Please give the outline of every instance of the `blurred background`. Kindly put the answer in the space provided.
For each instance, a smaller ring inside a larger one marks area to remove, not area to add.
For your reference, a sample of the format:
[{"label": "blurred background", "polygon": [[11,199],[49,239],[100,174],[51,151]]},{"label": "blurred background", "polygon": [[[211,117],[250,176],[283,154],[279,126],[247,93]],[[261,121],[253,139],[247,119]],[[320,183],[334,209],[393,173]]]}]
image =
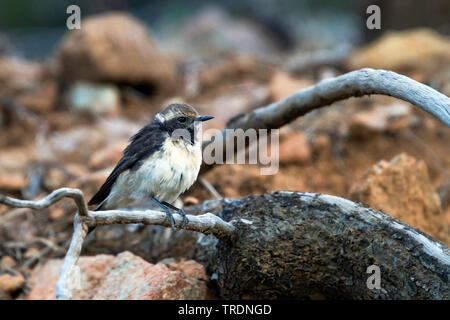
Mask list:
[{"label": "blurred background", "polygon": [[[176,101],[192,104],[200,113],[215,115],[206,128],[223,128],[231,117],[282,99],[321,80],[365,67],[386,69],[404,74],[450,96],[450,2],[446,0],[417,1],[413,0],[370,1],[304,0],[280,1],[270,0],[184,1],[100,0],[72,1],[2,0],[0,4],[0,193],[24,199],[37,199],[60,187],[81,188],[88,199],[100,187],[118,160],[130,137],[168,103]],[[274,176],[261,176],[257,165],[218,165],[201,175],[199,180],[176,204],[187,207],[220,197],[238,197],[281,190],[316,192],[348,197],[393,216],[450,245],[450,129],[438,120],[408,103],[384,95],[344,100],[309,114],[280,129],[280,171]],[[63,201],[46,210],[12,209],[0,205],[0,298],[51,298],[55,279],[49,279],[49,259],[63,257],[70,239],[75,205],[70,201]],[[87,241],[83,254],[114,254],[129,250],[148,262],[171,261],[170,268],[178,268],[186,248],[172,248],[167,241],[172,230],[153,226],[110,226],[97,229]],[[81,10],[81,29],[70,31],[66,28],[67,6],[77,4]],[[368,30],[366,8],[374,3],[381,9],[381,30]]]},{"label": "blurred background", "polygon": [[[352,44],[361,44],[373,39],[390,30],[400,30],[419,27],[428,27],[447,35],[450,31],[450,4],[444,0],[435,0],[425,3],[419,0],[372,1],[368,0],[281,0],[249,0],[245,1],[231,0],[224,1],[220,0],[203,1],[199,0],[179,1],[112,0],[74,1],[5,0],[0,3],[0,27],[15,49],[17,54],[30,58],[44,59],[56,49],[59,42],[67,30],[65,23],[67,18],[66,9],[70,4],[75,4],[82,8],[82,18],[115,10],[129,13],[144,22],[153,32],[155,37],[161,41],[162,48],[169,50],[173,41],[179,39],[184,27],[189,26],[197,16],[207,8],[212,8],[237,20],[242,19],[259,27],[274,43],[275,49],[290,50],[297,48],[317,48],[333,46],[345,42]],[[373,4],[379,6],[382,12],[382,30],[369,30],[364,27],[367,16],[365,14],[366,8]],[[221,26],[233,30],[233,25]]]}]

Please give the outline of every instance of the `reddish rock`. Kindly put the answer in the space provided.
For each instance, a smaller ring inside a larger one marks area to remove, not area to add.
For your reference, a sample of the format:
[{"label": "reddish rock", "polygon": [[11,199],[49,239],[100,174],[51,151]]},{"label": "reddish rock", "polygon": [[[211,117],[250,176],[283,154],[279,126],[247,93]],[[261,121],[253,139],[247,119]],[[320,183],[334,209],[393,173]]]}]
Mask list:
[{"label": "reddish rock", "polygon": [[57,83],[47,71],[44,66],[38,63],[18,58],[6,57],[0,57],[0,87],[4,90],[13,94],[19,103],[36,112],[49,112],[55,103],[58,96]]},{"label": "reddish rock", "polygon": [[94,81],[124,83],[139,85],[156,86],[163,88],[170,86],[175,76],[175,65],[159,52],[145,25],[129,15],[118,13],[109,13],[90,17],[82,21],[82,28],[68,33],[63,40],[59,50],[59,60],[64,76],[73,80],[87,80]]},{"label": "reddish rock", "polygon": [[186,276],[191,277],[198,279],[208,280],[208,277],[203,266],[195,261],[191,260],[183,260],[179,262],[174,262],[169,264],[169,267],[173,270],[179,271],[186,275]]},{"label": "reddish rock", "polygon": [[270,81],[269,88],[271,96],[274,101],[279,101],[300,90],[308,87],[314,84],[312,80],[304,78],[305,79],[298,79],[294,78],[290,75],[284,72],[277,71],[272,77]]},{"label": "reddish rock", "polygon": [[366,67],[391,70],[402,72],[414,70],[435,71],[442,67],[446,67],[450,61],[450,39],[430,29],[417,29],[387,33],[366,47],[358,50],[349,58],[349,67],[352,69],[358,69]]},{"label": "reddish rock", "polygon": [[[77,284],[77,288],[74,293],[74,299],[91,299],[93,295],[93,292],[103,276],[108,266],[115,257],[111,255],[98,255],[93,257],[81,257],[77,263],[81,270],[79,279],[81,280]],[[59,259],[57,260],[50,260],[42,265],[38,265],[33,271],[28,281],[28,285],[32,288],[28,295],[27,299],[32,300],[50,300],[55,299],[55,288],[63,261],[64,260]]]},{"label": "reddish rock", "polygon": [[0,261],[0,269],[4,268],[8,268],[11,269],[15,267],[16,263],[15,259],[13,257],[9,256],[3,256],[1,260]]},{"label": "reddish rock", "polygon": [[414,124],[415,118],[412,113],[410,105],[403,102],[396,102],[388,105],[382,105],[376,106],[370,110],[357,112],[352,117],[350,121],[350,135],[360,137],[369,137],[375,133],[389,132],[394,133],[408,128]]},{"label": "reddish rock", "polygon": [[359,201],[375,209],[380,210],[413,226],[429,234],[439,240],[450,243],[450,230],[449,225],[443,223],[444,217],[438,196],[432,186],[428,175],[428,171],[425,163],[405,154],[400,154],[394,158],[389,162],[382,160],[371,168],[362,179],[362,182],[358,182],[353,185],[350,191],[351,197],[355,200]]},{"label": "reddish rock", "polygon": [[[177,270],[170,270],[165,264],[151,264],[129,252],[123,252],[115,257],[110,255],[99,255],[91,257],[80,257],[79,264],[81,270],[77,287],[74,293],[74,299],[136,299],[140,300],[161,299],[205,299],[207,295],[206,281],[199,280],[199,276],[206,280],[206,275],[201,265],[192,261],[184,261],[180,262]],[[62,260],[50,260],[49,262],[36,268],[30,278],[31,291],[27,299],[54,299],[54,290]]]},{"label": "reddish rock", "polygon": [[1,172],[0,177],[0,190],[13,191],[21,190],[23,188],[27,185],[27,179],[24,173],[16,172]]},{"label": "reddish rock", "polygon": [[89,162],[89,166],[95,169],[106,168],[110,167],[114,165],[119,161],[122,156],[123,151],[130,142],[127,140],[122,140],[103,149],[100,149],[93,154]]},{"label": "reddish rock", "polygon": [[311,144],[312,150],[318,155],[324,156],[328,156],[331,150],[331,141],[329,136],[325,134],[318,134],[312,139]]},{"label": "reddish rock", "polygon": [[311,149],[305,135],[304,136],[303,132],[298,131],[286,136],[280,141],[279,148],[279,159],[280,163],[303,163],[309,161],[311,154]]},{"label": "reddish rock", "polygon": [[9,274],[1,274],[0,277],[0,292],[2,291],[7,293],[10,294],[15,292],[24,286],[25,282],[25,281],[24,277],[19,273],[17,273],[13,275]]}]

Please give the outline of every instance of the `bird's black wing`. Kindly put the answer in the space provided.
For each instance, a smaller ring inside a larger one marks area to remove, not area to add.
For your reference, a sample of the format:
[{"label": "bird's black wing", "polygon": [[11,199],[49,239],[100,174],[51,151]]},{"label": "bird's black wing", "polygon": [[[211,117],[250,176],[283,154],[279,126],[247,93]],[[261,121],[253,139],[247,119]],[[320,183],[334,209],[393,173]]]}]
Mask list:
[{"label": "bird's black wing", "polygon": [[107,198],[116,180],[121,173],[129,169],[135,169],[145,159],[155,152],[161,149],[165,137],[159,129],[153,122],[142,129],[130,139],[131,143],[126,148],[123,153],[123,156],[113,170],[96,194],[92,197],[88,203],[90,205],[99,204]]}]

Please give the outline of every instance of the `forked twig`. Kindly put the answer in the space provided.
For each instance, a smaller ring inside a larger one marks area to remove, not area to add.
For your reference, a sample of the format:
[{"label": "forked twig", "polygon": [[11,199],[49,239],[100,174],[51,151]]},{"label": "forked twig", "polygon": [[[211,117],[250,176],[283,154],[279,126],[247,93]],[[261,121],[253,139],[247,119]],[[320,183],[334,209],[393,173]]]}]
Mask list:
[{"label": "forked twig", "polygon": [[[75,268],[81,252],[83,242],[86,236],[89,227],[96,226],[114,224],[133,224],[140,223],[148,225],[158,225],[171,227],[171,222],[166,219],[166,214],[160,211],[153,210],[137,211],[112,210],[106,211],[89,211],[83,194],[81,190],[68,188],[62,188],[54,191],[46,197],[40,200],[35,201],[25,200],[20,200],[2,195],[0,195],[0,203],[13,207],[22,208],[43,209],[48,207],[65,197],[74,199],[78,208],[78,211],[74,219],[74,231],[69,248],[65,256],[63,265],[61,269],[56,288],[56,299],[72,299],[73,277],[75,273]],[[233,225],[224,221],[216,215],[209,213],[197,216],[188,215],[189,222],[182,229],[195,231],[207,234],[212,234],[221,239],[231,237],[234,231]],[[175,225],[179,228],[183,220],[180,215],[174,215]]]}]

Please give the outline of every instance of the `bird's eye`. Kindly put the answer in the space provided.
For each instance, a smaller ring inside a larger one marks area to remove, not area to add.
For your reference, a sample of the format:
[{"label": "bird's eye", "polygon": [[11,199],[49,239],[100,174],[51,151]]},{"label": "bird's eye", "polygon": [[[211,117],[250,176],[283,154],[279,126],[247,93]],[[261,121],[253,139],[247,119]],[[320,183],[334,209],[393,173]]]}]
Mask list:
[{"label": "bird's eye", "polygon": [[186,122],[187,118],[185,117],[180,117],[176,120],[181,123],[182,123]]}]

